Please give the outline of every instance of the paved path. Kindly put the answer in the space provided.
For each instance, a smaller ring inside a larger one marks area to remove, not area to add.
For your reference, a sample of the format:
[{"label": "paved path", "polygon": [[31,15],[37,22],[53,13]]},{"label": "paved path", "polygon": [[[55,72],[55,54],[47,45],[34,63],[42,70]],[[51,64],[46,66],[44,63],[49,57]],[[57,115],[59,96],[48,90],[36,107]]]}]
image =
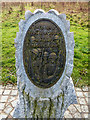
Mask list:
[{"label": "paved path", "polygon": [[[12,118],[13,112],[17,102],[18,98],[18,94],[17,87],[15,86],[10,85],[4,86],[0,85],[0,120],[3,118]],[[66,112],[65,111],[64,117],[67,118],[88,118],[89,112],[90,112],[88,108],[90,108],[88,104],[89,98],[90,98],[90,94],[87,93],[89,93],[88,88],[89,87],[83,87],[85,88],[80,89],[82,88],[75,88],[76,93],[78,102],[78,104],[70,105]]]}]

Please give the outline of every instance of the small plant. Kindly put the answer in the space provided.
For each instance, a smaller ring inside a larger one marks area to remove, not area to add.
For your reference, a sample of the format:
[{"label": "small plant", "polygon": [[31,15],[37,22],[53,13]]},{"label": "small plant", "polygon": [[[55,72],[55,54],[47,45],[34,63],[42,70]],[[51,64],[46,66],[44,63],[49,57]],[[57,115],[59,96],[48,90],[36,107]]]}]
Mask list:
[{"label": "small plant", "polygon": [[9,12],[8,10],[8,14],[11,14],[13,10],[10,6]]},{"label": "small plant", "polygon": [[22,15],[25,10],[24,3],[21,3],[20,8],[20,14]]}]

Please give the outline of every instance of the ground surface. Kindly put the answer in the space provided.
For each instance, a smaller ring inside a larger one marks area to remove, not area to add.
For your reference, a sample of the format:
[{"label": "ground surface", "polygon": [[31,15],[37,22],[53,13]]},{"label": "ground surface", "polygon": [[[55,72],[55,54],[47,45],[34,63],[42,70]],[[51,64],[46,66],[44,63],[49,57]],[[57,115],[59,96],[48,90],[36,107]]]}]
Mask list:
[{"label": "ground surface", "polygon": [[[0,119],[3,118],[12,118],[12,117],[14,110],[15,107],[18,100],[18,95],[17,86],[14,86],[10,85],[4,86],[0,85]],[[89,87],[83,87],[82,89],[80,88],[75,88],[76,93],[77,97],[78,104],[70,105],[66,112],[65,111],[64,117],[67,118],[88,118],[88,114],[90,113],[88,102],[90,98],[90,94],[87,94],[90,92],[88,88]]]}]

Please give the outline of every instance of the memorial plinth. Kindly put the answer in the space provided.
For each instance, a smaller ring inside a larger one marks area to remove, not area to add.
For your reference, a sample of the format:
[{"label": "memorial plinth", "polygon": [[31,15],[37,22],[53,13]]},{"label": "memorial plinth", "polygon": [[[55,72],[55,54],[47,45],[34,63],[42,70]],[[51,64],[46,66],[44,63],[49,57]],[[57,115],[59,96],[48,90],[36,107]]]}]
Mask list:
[{"label": "memorial plinth", "polygon": [[60,14],[55,10],[50,10],[50,11],[46,13],[42,10],[39,9],[34,11],[34,13],[29,12],[31,11],[26,11],[25,16],[25,20],[21,20],[19,23],[19,31],[17,34],[15,41],[16,53],[15,57],[16,57],[17,82],[17,83],[19,95],[19,101],[15,109],[13,117],[18,118],[63,118],[64,114],[64,113],[70,104],[74,104],[77,103],[74,87],[73,82],[71,76],[70,78],[73,68],[74,44],[74,41],[73,34],[70,30],[70,23],[66,18],[65,14]]}]

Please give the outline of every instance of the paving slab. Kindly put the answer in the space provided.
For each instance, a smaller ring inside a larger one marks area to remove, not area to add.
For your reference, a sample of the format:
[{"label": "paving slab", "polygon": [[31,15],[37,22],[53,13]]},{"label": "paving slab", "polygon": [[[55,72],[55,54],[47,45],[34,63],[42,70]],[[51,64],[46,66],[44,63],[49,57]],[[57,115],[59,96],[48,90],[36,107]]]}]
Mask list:
[{"label": "paving slab", "polygon": [[0,106],[0,110],[3,110],[5,106],[5,103],[2,103],[1,101]]},{"label": "paving slab", "polygon": [[2,95],[4,90],[0,88],[0,95]]},{"label": "paving slab", "polygon": [[[88,118],[88,114],[84,113],[86,114],[83,114],[84,118]],[[90,118],[90,117],[89,116],[89,118]]]},{"label": "paving slab", "polygon": [[0,102],[3,103],[3,102],[6,103],[8,98],[8,96],[1,96]]},{"label": "paving slab", "polygon": [[71,114],[75,114],[77,111],[77,109],[73,106],[75,105],[70,105],[68,108]]},{"label": "paving slab", "polygon": [[82,118],[82,117],[81,113],[77,112],[73,115],[75,119],[76,118]]},{"label": "paving slab", "polygon": [[2,112],[0,115],[0,120],[3,118],[6,118],[8,115],[7,114]]},{"label": "paving slab", "polygon": [[82,88],[82,91],[87,92],[88,92],[88,87],[86,86]]},{"label": "paving slab", "polygon": [[76,93],[77,97],[84,97],[83,92],[82,91],[78,92],[78,90]]},{"label": "paving slab", "polygon": [[84,92],[84,96],[86,97],[90,97],[88,95],[88,92]]},{"label": "paving slab", "polygon": [[85,112],[83,113],[87,112],[88,113],[89,112],[88,107],[88,105],[81,105],[81,108],[82,112]]},{"label": "paving slab", "polygon": [[64,115],[65,118],[73,118],[70,112],[67,110]]},{"label": "paving slab", "polygon": [[82,89],[80,88],[75,88],[75,91],[82,91]]},{"label": "paving slab", "polygon": [[82,98],[77,98],[79,104],[86,104],[86,101],[84,97]]},{"label": "paving slab", "polygon": [[[5,117],[10,118],[14,118],[12,117],[13,115],[14,109],[17,103],[18,99],[18,93],[17,86],[13,86],[11,85],[4,86],[0,85],[0,119],[3,118],[7,118]],[[77,96],[78,104],[70,105],[64,115],[64,118],[88,118],[89,114],[89,111],[90,107],[88,102],[90,98],[88,95],[88,87],[86,86],[81,89],[82,88],[75,88],[76,94]]]},{"label": "paving slab", "polygon": [[81,107],[81,105],[79,104],[74,104],[74,105],[80,114],[82,112]]},{"label": "paving slab", "polygon": [[9,114],[12,110],[13,109],[11,105],[10,104],[7,106],[6,107],[4,110],[5,113]]},{"label": "paving slab", "polygon": [[15,96],[18,95],[18,91],[16,90],[12,90],[11,94],[12,96],[15,95]]},{"label": "paving slab", "polygon": [[4,90],[3,95],[9,95],[11,91],[12,90]]}]

